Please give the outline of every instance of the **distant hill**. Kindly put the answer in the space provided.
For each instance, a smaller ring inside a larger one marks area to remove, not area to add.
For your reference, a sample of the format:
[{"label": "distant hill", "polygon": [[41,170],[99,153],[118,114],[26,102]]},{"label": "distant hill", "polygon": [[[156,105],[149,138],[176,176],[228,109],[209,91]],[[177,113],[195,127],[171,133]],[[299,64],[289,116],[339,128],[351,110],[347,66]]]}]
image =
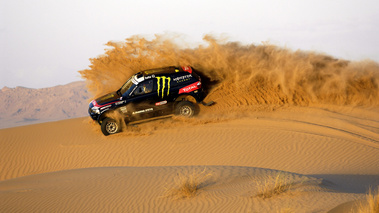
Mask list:
[{"label": "distant hill", "polygon": [[11,88],[5,87],[0,90],[0,128],[5,128],[25,125],[50,121],[54,121],[85,116],[87,115],[88,104],[90,96],[86,88],[84,81],[78,81],[69,84],[46,88],[36,89],[21,87]]}]

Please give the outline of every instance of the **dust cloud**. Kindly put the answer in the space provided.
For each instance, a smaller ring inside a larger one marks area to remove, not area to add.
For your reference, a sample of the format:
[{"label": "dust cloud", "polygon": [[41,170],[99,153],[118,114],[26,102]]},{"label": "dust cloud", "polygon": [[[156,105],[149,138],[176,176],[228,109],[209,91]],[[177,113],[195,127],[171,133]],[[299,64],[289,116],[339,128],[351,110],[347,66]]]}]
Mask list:
[{"label": "dust cloud", "polygon": [[181,66],[190,65],[203,77],[204,85],[208,87],[206,100],[212,100],[217,102],[218,107],[233,107],[257,105],[294,105],[307,106],[313,104],[323,104],[375,106],[379,105],[379,64],[370,60],[355,62],[339,59],[323,54],[299,50],[295,51],[265,43],[258,45],[244,45],[238,42],[228,42],[220,41],[209,35],[203,37],[205,44],[190,48],[184,48],[172,39],[165,36],[156,35],[154,39],[148,40],[139,36],[130,37],[123,42],[107,42],[105,53],[99,57],[90,59],[91,64],[87,70],[78,71],[86,81],[89,91],[96,97],[116,90],[133,74],[142,70],[167,66]]}]

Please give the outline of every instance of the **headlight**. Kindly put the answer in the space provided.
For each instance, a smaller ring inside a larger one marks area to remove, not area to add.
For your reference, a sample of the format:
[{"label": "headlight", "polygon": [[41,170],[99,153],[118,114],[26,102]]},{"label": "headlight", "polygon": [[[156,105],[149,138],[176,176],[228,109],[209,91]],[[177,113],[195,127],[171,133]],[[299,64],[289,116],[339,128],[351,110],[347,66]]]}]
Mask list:
[{"label": "headlight", "polygon": [[91,111],[96,114],[100,114],[100,112],[99,107],[93,107],[92,106]]},{"label": "headlight", "polygon": [[89,110],[88,110],[90,114],[100,114],[99,106],[98,105],[96,101],[97,100],[92,100],[89,105]]}]

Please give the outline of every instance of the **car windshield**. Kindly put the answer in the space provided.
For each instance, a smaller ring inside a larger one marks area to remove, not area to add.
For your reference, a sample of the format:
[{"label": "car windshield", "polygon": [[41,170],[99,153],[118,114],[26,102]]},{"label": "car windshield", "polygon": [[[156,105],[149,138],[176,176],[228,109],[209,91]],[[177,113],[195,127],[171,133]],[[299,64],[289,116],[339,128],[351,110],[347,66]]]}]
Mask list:
[{"label": "car windshield", "polygon": [[123,94],[133,85],[132,78],[132,76],[119,90],[121,94]]}]

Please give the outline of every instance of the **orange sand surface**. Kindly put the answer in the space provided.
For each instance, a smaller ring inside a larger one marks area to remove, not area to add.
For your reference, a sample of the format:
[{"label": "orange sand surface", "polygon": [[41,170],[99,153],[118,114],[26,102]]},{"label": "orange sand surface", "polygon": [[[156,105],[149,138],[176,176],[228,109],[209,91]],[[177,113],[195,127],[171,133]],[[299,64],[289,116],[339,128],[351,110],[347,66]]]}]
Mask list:
[{"label": "orange sand surface", "polygon": [[[0,130],[0,212],[209,212],[327,212],[342,204],[364,199],[369,187],[375,189],[379,184],[379,112],[377,108],[323,106],[266,108],[265,110],[252,110],[248,113],[210,117],[205,116],[207,111],[217,109],[216,105],[212,108],[203,108],[199,117],[188,119],[175,117],[127,127],[126,132],[106,137],[101,134],[100,127],[88,118],[80,118],[5,129]],[[289,181],[291,188],[277,195],[267,198],[257,197],[263,185],[268,184],[278,175]],[[182,196],[172,193],[185,178],[195,174],[198,190],[190,197]]]}]

